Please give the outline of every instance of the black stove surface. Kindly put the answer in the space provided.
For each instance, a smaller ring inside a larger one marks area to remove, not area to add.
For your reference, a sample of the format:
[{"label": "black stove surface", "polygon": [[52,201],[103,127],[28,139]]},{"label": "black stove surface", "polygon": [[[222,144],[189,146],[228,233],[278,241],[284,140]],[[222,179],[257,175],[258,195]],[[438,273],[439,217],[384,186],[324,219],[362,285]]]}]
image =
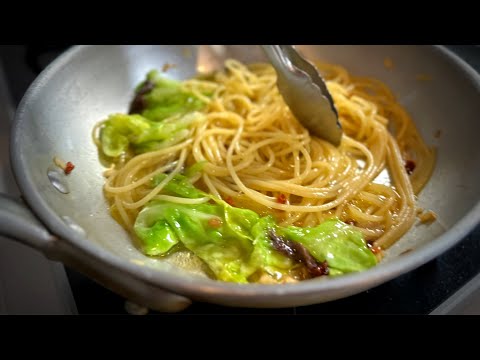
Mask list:
[{"label": "black stove surface", "polygon": [[[417,269],[384,284],[357,295],[323,304],[302,307],[278,309],[266,309],[232,308],[196,302],[181,313],[184,314],[428,314],[480,272],[480,226],[457,245],[434,260]],[[66,49],[68,45],[24,45],[20,46],[0,46],[0,54],[13,98],[17,105],[30,84],[41,70]],[[124,304],[125,300],[82,275],[67,267],[67,274],[79,314],[125,314]],[[465,45],[450,45],[449,47],[480,72],[480,47]]]}]

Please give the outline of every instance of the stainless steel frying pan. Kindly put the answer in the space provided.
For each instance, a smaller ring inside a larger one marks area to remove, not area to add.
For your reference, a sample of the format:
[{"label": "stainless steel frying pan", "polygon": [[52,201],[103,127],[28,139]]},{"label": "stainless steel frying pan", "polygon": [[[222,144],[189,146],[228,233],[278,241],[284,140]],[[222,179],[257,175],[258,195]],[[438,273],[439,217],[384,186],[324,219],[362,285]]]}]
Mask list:
[{"label": "stainless steel frying pan", "polygon": [[[364,272],[331,279],[317,279],[289,285],[240,285],[214,281],[199,273],[182,270],[171,262],[148,258],[136,249],[123,229],[110,217],[102,192],[102,170],[90,134],[94,124],[112,112],[126,111],[134,87],[150,69],[160,68],[166,62],[178,65],[168,72],[169,76],[181,79],[190,77],[198,71],[208,71],[221,65],[224,58],[234,57],[247,62],[263,59],[261,48],[253,46],[82,46],[72,48],[51,64],[34,82],[19,105],[11,138],[11,157],[14,173],[25,202],[0,194],[0,233],[34,247],[52,259],[61,261],[130,300],[153,309],[164,311],[179,311],[195,300],[233,306],[262,307],[289,307],[324,302],[348,296],[375,286],[413,269],[438,256],[465,236],[480,221],[480,76],[459,58],[442,47],[426,46],[299,46],[306,57],[341,64],[356,74],[376,77],[386,82],[410,112],[427,141],[438,147],[438,161],[432,179],[419,197],[420,206],[436,211],[440,219],[431,225],[416,225],[404,238],[388,251],[385,261],[375,268]],[[52,173],[54,156],[73,162],[76,167],[70,176]],[[389,70],[383,66],[386,56],[393,60],[395,67]]]}]

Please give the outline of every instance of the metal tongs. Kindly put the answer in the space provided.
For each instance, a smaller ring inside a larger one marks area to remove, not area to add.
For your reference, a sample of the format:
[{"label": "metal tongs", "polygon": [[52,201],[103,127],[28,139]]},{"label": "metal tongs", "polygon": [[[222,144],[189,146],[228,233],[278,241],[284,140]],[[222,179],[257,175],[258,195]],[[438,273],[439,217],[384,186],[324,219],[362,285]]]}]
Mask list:
[{"label": "metal tongs", "polygon": [[277,73],[277,86],[284,100],[294,115],[312,134],[328,141],[337,147],[341,143],[342,129],[338,119],[338,114],[331,95],[328,90],[324,81],[315,67],[301,56],[292,45],[261,45],[264,51]]}]

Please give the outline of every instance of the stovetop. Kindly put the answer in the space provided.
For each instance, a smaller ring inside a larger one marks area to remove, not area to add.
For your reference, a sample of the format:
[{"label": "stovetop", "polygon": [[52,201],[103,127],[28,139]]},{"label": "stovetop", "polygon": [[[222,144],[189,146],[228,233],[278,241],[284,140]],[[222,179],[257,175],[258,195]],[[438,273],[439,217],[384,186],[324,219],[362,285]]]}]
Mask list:
[{"label": "stovetop", "polygon": [[[416,314],[443,313],[480,313],[480,238],[480,225],[456,246],[434,260],[417,269],[384,284],[357,295],[323,304],[302,307],[278,309],[266,309],[232,308],[196,302],[181,314],[382,314]],[[13,105],[17,105],[27,88],[39,72],[68,47],[68,45],[42,45],[0,46],[0,57]],[[69,268],[64,269],[69,281],[60,281],[62,290],[57,284],[57,296],[63,298],[63,313],[96,314],[125,314],[124,299]],[[480,72],[480,49],[475,46],[453,45],[448,47],[462,57]],[[50,264],[56,269],[57,283],[64,273],[57,268],[58,264]],[[71,290],[75,304],[68,303]],[[29,312],[26,307],[19,312]],[[46,312],[56,312],[47,308]],[[0,296],[0,314],[2,309]],[[0,295],[3,289],[0,285]]]}]

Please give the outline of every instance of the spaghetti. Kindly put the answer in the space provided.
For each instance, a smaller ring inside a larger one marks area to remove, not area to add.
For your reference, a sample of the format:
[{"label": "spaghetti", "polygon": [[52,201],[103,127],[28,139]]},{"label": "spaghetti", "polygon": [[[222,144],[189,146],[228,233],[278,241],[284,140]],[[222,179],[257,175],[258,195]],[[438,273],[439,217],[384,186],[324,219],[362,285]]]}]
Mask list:
[{"label": "spaghetti", "polygon": [[[160,199],[186,204],[197,204],[208,202],[208,198],[185,199],[161,193],[164,186],[185,168],[197,164],[203,165],[192,181],[197,187],[238,207],[248,208],[262,215],[273,215],[280,226],[315,226],[334,216],[359,229],[373,246],[386,249],[400,239],[414,223],[416,214],[415,197],[429,179],[434,166],[435,154],[424,142],[407,112],[396,100],[391,91],[378,80],[352,76],[343,68],[336,65],[316,64],[324,76],[335,103],[344,132],[339,148],[311,135],[294,117],[284,102],[276,86],[276,73],[269,64],[246,65],[234,60],[226,60],[224,69],[205,79],[198,78],[184,81],[182,87],[193,94],[205,104],[202,112],[207,120],[192,124],[186,139],[165,148],[137,155],[127,154],[110,169],[106,171],[105,193],[111,204],[113,216],[133,235],[133,226],[138,213],[151,200]],[[168,174],[161,182],[152,188],[151,179],[158,174]],[[405,168],[406,161],[415,162],[415,169],[408,174]],[[103,127],[100,122],[93,133],[98,144],[97,129]]]}]

